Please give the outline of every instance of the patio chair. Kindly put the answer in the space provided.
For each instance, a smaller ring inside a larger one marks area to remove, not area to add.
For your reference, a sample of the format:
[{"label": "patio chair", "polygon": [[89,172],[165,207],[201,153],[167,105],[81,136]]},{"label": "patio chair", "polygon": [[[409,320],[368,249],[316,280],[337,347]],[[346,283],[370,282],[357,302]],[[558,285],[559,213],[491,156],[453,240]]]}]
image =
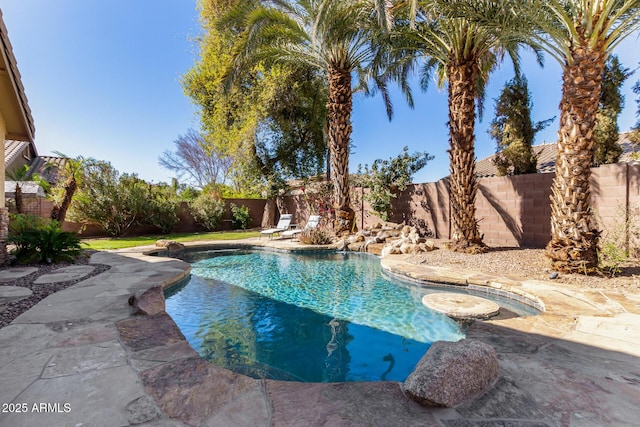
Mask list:
[{"label": "patio chair", "polygon": [[310,215],[307,222],[303,228],[299,228],[285,231],[281,234],[283,238],[292,238],[300,233],[304,231],[316,229],[320,222],[322,216],[316,215]]},{"label": "patio chair", "polygon": [[260,231],[261,235],[269,235],[269,238],[273,237],[273,235],[285,231],[289,228],[292,218],[292,214],[282,214],[277,224],[274,228],[267,229]]}]

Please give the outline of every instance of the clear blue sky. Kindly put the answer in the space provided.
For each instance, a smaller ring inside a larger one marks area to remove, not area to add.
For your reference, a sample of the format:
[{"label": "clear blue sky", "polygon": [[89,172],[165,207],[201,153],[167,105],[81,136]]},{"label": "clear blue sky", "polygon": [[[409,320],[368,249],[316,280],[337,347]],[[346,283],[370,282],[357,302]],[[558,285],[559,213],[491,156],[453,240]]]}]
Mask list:
[{"label": "clear blue sky", "polygon": [[[172,174],[158,165],[158,158],[163,151],[174,149],[173,141],[191,127],[199,127],[196,109],[183,94],[179,79],[197,59],[197,48],[192,39],[200,32],[195,0],[56,0],[0,0],[0,4],[36,125],[36,147],[42,156],[56,150],[73,157],[81,155],[111,162],[121,172],[136,172],[143,179],[154,182],[169,181]],[[401,96],[394,95],[395,114],[392,122],[387,121],[381,98],[367,98],[357,94],[354,99],[353,126],[354,152],[351,156],[352,171],[361,163],[370,163],[377,158],[388,158],[399,154],[405,144],[412,151],[427,151],[436,158],[415,176],[414,182],[434,181],[448,174],[447,94],[433,85],[425,95],[415,88],[415,110],[410,110]],[[525,54],[524,67],[534,102],[533,119],[540,120],[557,116],[561,92],[561,69],[551,57],[547,58],[544,69],[540,69],[529,56]],[[492,75],[486,98],[484,120],[476,128],[476,154],[479,160],[493,153],[496,146],[485,131],[493,116],[493,100],[513,74],[511,63],[506,61],[500,70]],[[640,71],[625,84],[626,107],[619,120],[620,130],[625,131],[635,124],[636,97],[631,91],[632,84],[640,78]],[[635,69],[640,61],[638,40],[634,35],[616,50],[624,66]],[[538,136],[536,143],[556,141],[558,119]]]}]

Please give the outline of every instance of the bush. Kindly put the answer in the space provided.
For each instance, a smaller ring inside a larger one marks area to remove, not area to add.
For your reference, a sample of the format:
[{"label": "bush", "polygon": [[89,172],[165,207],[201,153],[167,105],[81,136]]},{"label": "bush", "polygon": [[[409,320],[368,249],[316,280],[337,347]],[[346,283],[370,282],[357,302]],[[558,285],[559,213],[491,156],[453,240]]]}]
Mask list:
[{"label": "bush", "polygon": [[175,188],[164,184],[150,184],[141,179],[135,174],[121,174],[108,163],[100,162],[91,165],[86,168],[83,180],[69,212],[69,219],[83,223],[91,223],[99,225],[109,236],[118,237],[124,234],[134,225],[151,225],[159,228],[162,233],[166,234],[170,232],[179,220],[177,213],[179,200]]},{"label": "bush", "polygon": [[47,224],[37,226],[33,228],[24,229],[10,238],[9,242],[15,244],[16,248],[12,253],[16,258],[16,262],[20,264],[43,263],[48,263],[64,261],[73,261],[81,252],[80,239],[76,233],[62,231],[57,221],[52,221]]},{"label": "bush", "polygon": [[358,185],[369,189],[370,191],[364,195],[364,199],[369,202],[372,210],[385,221],[389,220],[393,213],[393,208],[392,203],[399,193],[405,190],[415,173],[424,167],[434,157],[425,152],[417,152],[411,155],[408,152],[408,147],[403,147],[403,153],[394,158],[387,160],[376,159],[373,163],[370,170],[366,164],[364,174],[359,167],[358,175],[354,181]]},{"label": "bush", "polygon": [[97,163],[87,168],[86,173],[81,186],[77,192],[69,213],[70,219],[78,222],[98,224],[109,236],[118,237],[122,235],[132,226],[149,217],[148,207],[150,206],[148,195],[148,184],[133,174],[121,174],[108,163]]},{"label": "bush", "polygon": [[225,202],[221,199],[216,197],[210,193],[202,193],[193,201],[189,205],[193,216],[197,224],[202,226],[209,231],[215,230],[221,222],[224,212]]},{"label": "bush", "polygon": [[231,223],[233,229],[247,229],[251,225],[252,219],[250,215],[249,207],[243,205],[239,207],[232,203],[230,206],[232,214],[232,219]]},{"label": "bush", "polygon": [[597,213],[593,215],[602,229],[602,234],[599,240],[598,253],[598,262],[600,270],[612,277],[621,272],[621,266],[629,261],[630,255],[638,255],[629,253],[629,244],[634,244],[640,237],[639,215],[640,211],[637,206],[631,205],[627,214],[622,207],[617,210],[613,219],[606,224]]},{"label": "bush", "polygon": [[299,237],[299,241],[305,244],[316,245],[324,245],[329,244],[333,242],[333,236],[327,231],[323,229],[317,228],[316,229],[306,230],[301,232]]},{"label": "bush", "polygon": [[179,220],[177,212],[179,201],[176,193],[170,187],[152,186],[149,189],[149,200],[148,213],[145,220],[140,223],[148,224],[157,227],[164,234],[169,234],[178,222]]},{"label": "bush", "polygon": [[15,237],[20,235],[27,230],[40,229],[44,228],[47,223],[42,217],[31,214],[10,214],[9,217],[10,218],[8,228],[8,240],[11,241]]}]

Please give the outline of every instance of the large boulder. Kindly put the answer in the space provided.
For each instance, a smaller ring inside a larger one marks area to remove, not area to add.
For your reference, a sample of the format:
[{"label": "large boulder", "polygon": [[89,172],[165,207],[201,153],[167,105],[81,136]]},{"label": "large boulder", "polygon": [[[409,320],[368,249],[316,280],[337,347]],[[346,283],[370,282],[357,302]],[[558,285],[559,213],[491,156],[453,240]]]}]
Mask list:
[{"label": "large boulder", "polygon": [[132,306],[132,315],[153,315],[165,312],[166,307],[165,303],[164,292],[161,286],[155,286],[146,290],[140,294],[131,295],[128,301],[129,305]]},{"label": "large boulder", "polygon": [[457,342],[438,341],[432,344],[430,348],[403,384],[403,389],[407,396],[419,403],[426,406],[453,407],[477,397],[487,391],[495,382],[498,376],[498,360],[495,350],[489,345],[479,341],[470,339],[464,339]]},{"label": "large boulder", "polygon": [[155,244],[156,247],[166,248],[169,251],[179,251],[184,249],[185,247],[182,243],[172,240],[161,239],[156,241]]}]

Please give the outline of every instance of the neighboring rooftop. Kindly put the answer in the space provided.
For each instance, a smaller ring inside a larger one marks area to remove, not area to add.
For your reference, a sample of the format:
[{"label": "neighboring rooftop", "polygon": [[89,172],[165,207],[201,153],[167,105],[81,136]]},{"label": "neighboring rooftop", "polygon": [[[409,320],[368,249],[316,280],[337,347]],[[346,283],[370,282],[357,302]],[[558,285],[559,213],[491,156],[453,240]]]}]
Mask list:
[{"label": "neighboring rooftop", "polygon": [[5,150],[5,168],[8,168],[18,157],[22,155],[26,149],[30,149],[32,154],[29,159],[37,155],[37,151],[34,142],[11,140],[7,140],[4,142]]},{"label": "neighboring rooftop", "polygon": [[[557,154],[557,143],[547,143],[533,146],[534,153],[538,156],[537,161],[537,173],[553,173],[555,169],[555,162]],[[476,176],[481,177],[490,177],[499,175],[496,165],[494,164],[495,154],[490,156],[476,162]],[[620,163],[627,163],[633,160],[631,156],[637,149],[635,145],[628,138],[628,132],[620,134],[618,144],[622,146],[623,151],[619,160]]]},{"label": "neighboring rooftop", "polygon": [[58,177],[58,172],[64,167],[66,159],[61,157],[45,156],[39,156],[34,158],[30,165],[30,175],[35,174],[39,175],[51,184],[56,184]]}]

